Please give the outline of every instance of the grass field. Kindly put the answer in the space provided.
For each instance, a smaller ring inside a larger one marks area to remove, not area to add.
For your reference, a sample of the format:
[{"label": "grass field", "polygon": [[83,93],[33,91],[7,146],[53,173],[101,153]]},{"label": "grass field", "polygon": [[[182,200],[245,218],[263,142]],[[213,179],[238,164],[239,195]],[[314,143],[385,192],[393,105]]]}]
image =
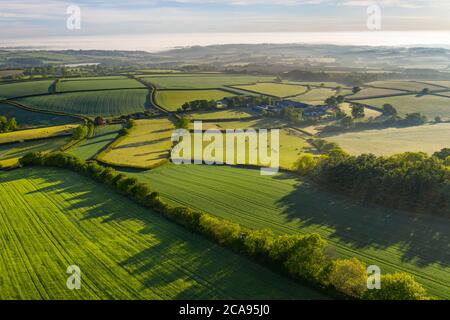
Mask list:
[{"label": "grass field", "polygon": [[157,90],[155,98],[157,104],[166,109],[170,111],[175,111],[183,105],[184,103],[196,100],[220,100],[226,97],[232,96],[234,95],[226,91],[216,90],[184,90],[176,91],[178,90],[162,91]]},{"label": "grass field", "polygon": [[431,84],[426,84],[418,82],[412,81],[391,80],[389,81],[378,81],[367,83],[367,85],[378,87],[389,88],[401,90],[419,92],[423,90],[425,88],[429,88],[430,91],[437,90],[441,90],[442,88],[435,86]]},{"label": "grass field", "polygon": [[7,167],[15,166],[20,158],[29,152],[50,152],[59,150],[63,145],[67,143],[67,139],[62,137],[53,138],[33,141],[3,145],[0,145],[0,166]]},{"label": "grass field", "polygon": [[302,86],[276,83],[259,83],[251,85],[246,85],[234,86],[237,88],[243,90],[247,90],[263,94],[279,97],[286,97],[301,94],[306,91],[306,87]]},{"label": "grass field", "polygon": [[84,160],[88,160],[92,158],[105,148],[118,137],[118,133],[123,126],[119,124],[111,125],[99,127],[95,128],[94,136],[79,144],[68,152]]},{"label": "grass field", "polygon": [[144,81],[152,84],[158,88],[171,89],[187,89],[210,88],[219,88],[228,85],[233,85],[255,83],[259,81],[272,81],[275,77],[267,76],[244,76],[240,75],[218,74],[181,74],[177,75],[169,75],[147,76],[143,76],[140,78]]},{"label": "grass field", "polygon": [[23,96],[28,95],[48,93],[50,91],[50,87],[53,82],[52,80],[43,80],[39,81],[31,81],[21,82],[6,84],[0,84],[0,98],[11,98]]},{"label": "grass field", "polygon": [[97,79],[94,79],[87,80],[76,80],[72,81],[68,80],[62,81],[58,84],[58,92],[85,90],[115,89],[119,89],[140,88],[140,87],[144,88],[143,84],[133,79],[126,78],[122,79],[103,79],[105,78]]},{"label": "grass field", "polygon": [[338,143],[343,149],[352,154],[373,153],[379,155],[390,155],[409,151],[424,152],[431,154],[444,148],[450,148],[450,124],[446,123],[436,124],[404,128],[390,128],[379,130],[368,130],[361,132],[355,132],[345,133],[334,136],[328,137],[325,139]]},{"label": "grass field", "polygon": [[[382,113],[378,111],[372,109],[366,108],[364,108],[364,112],[365,116],[364,119],[367,119],[371,117],[374,118],[376,118],[382,115]],[[348,115],[351,116],[352,114],[352,109],[349,103],[342,103],[340,104],[339,105],[339,109],[344,112]]]},{"label": "grass field", "polygon": [[187,114],[186,117],[195,120],[210,120],[233,119],[245,119],[254,116],[249,109],[248,111],[237,109],[227,109],[223,110],[215,111],[200,112],[196,112]]},{"label": "grass field", "polygon": [[[295,163],[302,153],[309,152],[312,150],[311,146],[307,143],[305,135],[292,129],[283,129],[279,131],[279,166],[284,169],[292,169]],[[238,143],[235,143],[234,152],[234,159],[231,163],[226,161],[227,157],[227,153],[225,147],[223,150],[223,157],[221,161],[230,165],[242,164],[263,165],[257,160],[260,159],[258,155],[261,145],[257,141],[256,145],[256,149],[251,149],[249,147],[249,140],[244,138],[245,140],[245,157],[244,161],[239,161],[237,150]],[[272,147],[271,140],[271,134],[268,135],[267,144],[268,156],[271,155],[270,151]],[[249,158],[251,151],[253,150],[253,154],[258,163],[250,163]],[[203,160],[207,160],[216,159],[207,156],[204,152]],[[203,145],[204,149],[210,144],[206,141]],[[226,146],[226,140],[224,137],[222,146]],[[192,150],[193,159],[195,159],[193,149]],[[206,137],[209,135],[205,134],[203,135]],[[215,153],[211,156],[215,157]],[[262,166],[268,166],[266,164]]]},{"label": "grass field", "polygon": [[62,111],[73,114],[87,115],[92,117],[99,116],[118,116],[138,112],[142,112],[146,110],[146,104],[148,92],[146,89],[133,89],[129,90],[105,91],[55,94],[47,96],[35,97],[31,97],[18,100],[21,102],[32,107],[54,111]]},{"label": "grass field", "polygon": [[46,127],[54,125],[60,125],[72,123],[76,123],[80,121],[80,119],[67,116],[61,116],[28,111],[23,109],[18,108],[14,106],[9,105],[0,103],[0,115],[5,116],[9,118],[14,117],[16,120],[20,128],[41,127]]},{"label": "grass field", "polygon": [[[210,242],[113,192],[109,189],[73,172],[46,168],[30,168],[0,173],[0,205],[3,213],[0,217],[0,244],[3,249],[0,261],[2,287],[0,299],[264,299],[326,298],[319,294]],[[68,290],[66,268],[71,265],[78,265],[81,270],[81,290]]]},{"label": "grass field", "polygon": [[[272,118],[259,118],[257,119],[244,119],[237,121],[221,121],[206,123],[202,123],[203,129],[205,130],[209,128],[215,128],[223,130],[226,129],[246,129],[250,128],[259,129],[264,129],[281,128],[286,126],[286,122],[280,119]],[[193,127],[193,123],[191,123],[190,126],[191,130]]]},{"label": "grass field", "polygon": [[109,152],[100,159],[115,165],[139,167],[142,168],[147,168],[157,164],[169,158],[169,152],[172,145],[171,138],[172,132],[174,128],[173,124],[168,119],[164,119],[141,120],[136,121],[137,126],[132,131],[129,136],[122,140]]},{"label": "grass field", "polygon": [[440,80],[442,81],[435,81],[431,80],[431,81],[426,80],[428,81],[423,81],[423,83],[427,83],[436,85],[437,86],[441,86],[449,88],[450,91],[450,81]]},{"label": "grass field", "polygon": [[193,165],[187,166],[166,165],[151,171],[131,174],[144,181],[148,181],[165,198],[176,204],[185,205],[211,213],[240,223],[250,228],[269,228],[278,233],[316,232],[327,238],[336,250],[338,255],[346,257],[355,256],[368,263],[380,266],[383,273],[398,271],[410,272],[425,285],[431,294],[444,298],[450,298],[450,284],[448,280],[450,260],[449,241],[450,227],[446,218],[427,215],[423,216],[379,208],[366,207],[342,197],[317,188],[313,185],[287,174],[282,174],[269,177],[260,175],[259,170],[242,169],[222,166]]},{"label": "grass field", "polygon": [[386,95],[400,94],[404,93],[403,91],[387,89],[373,88],[363,88],[360,92],[351,95],[346,98],[353,99],[358,99],[374,97]]},{"label": "grass field", "polygon": [[433,121],[436,116],[440,116],[443,120],[450,119],[450,99],[447,98],[429,95],[422,96],[408,95],[409,96],[390,97],[374,99],[370,99],[356,100],[358,102],[380,108],[382,108],[384,104],[389,104],[393,105],[401,116],[404,116],[405,114],[419,112],[424,115],[427,116],[429,121]]},{"label": "grass field", "polygon": [[0,144],[30,140],[35,139],[54,137],[61,135],[66,135],[71,133],[73,129],[77,127],[77,124],[71,124],[67,125],[55,126],[50,127],[40,128],[33,129],[21,130],[5,133],[0,133]]},{"label": "grass field", "polygon": [[316,88],[304,94],[300,95],[296,97],[290,98],[290,100],[302,102],[310,104],[317,105],[324,104],[324,101],[328,98],[336,95],[337,93],[336,91],[332,89],[322,88]]}]

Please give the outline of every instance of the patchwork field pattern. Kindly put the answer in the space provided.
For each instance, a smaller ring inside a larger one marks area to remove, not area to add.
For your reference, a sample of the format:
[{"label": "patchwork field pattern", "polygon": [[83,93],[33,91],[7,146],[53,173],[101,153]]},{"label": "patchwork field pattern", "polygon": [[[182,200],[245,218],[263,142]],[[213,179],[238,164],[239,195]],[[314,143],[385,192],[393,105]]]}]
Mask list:
[{"label": "patchwork field pattern", "polygon": [[79,125],[73,124],[67,125],[56,126],[41,128],[22,130],[15,131],[11,132],[3,133],[0,134],[0,144],[15,142],[37,139],[54,137],[62,135],[68,135]]},{"label": "patchwork field pattern", "polygon": [[251,85],[247,85],[233,86],[242,90],[246,90],[263,94],[278,97],[285,97],[302,94],[302,93],[306,92],[306,87],[302,86],[276,83],[259,83]]},{"label": "patchwork field pattern", "polygon": [[395,89],[409,91],[419,92],[426,88],[427,88],[431,91],[438,90],[442,90],[442,88],[435,86],[431,84],[426,84],[419,82],[413,81],[409,81],[392,80],[388,81],[378,81],[367,83],[367,85],[378,87]]},{"label": "patchwork field pattern", "polygon": [[[58,169],[40,168],[28,168],[0,174],[0,207],[3,213],[0,217],[0,244],[3,249],[0,264],[2,275],[2,287],[0,299],[276,299],[327,298],[240,256],[220,247],[113,192],[109,189],[75,173]],[[82,271],[81,290],[68,290],[66,269],[71,265],[78,265]]]},{"label": "patchwork field pattern", "polygon": [[404,116],[409,113],[414,113],[418,112],[428,117],[428,120],[434,120],[435,116],[439,116],[444,120],[450,120],[450,98],[428,95],[423,96],[409,95],[407,96],[390,97],[375,99],[369,99],[357,100],[357,102],[380,108],[382,108],[384,104],[389,104],[393,105],[400,115]]},{"label": "patchwork field pattern", "polygon": [[6,84],[0,84],[0,98],[12,98],[29,95],[50,93],[50,87],[54,81],[48,80],[41,80],[39,81],[31,81],[21,82]]},{"label": "patchwork field pattern", "polygon": [[126,78],[122,79],[94,79],[88,80],[69,80],[61,81],[58,85],[57,92],[73,91],[90,90],[113,89],[121,89],[140,88],[144,88],[143,84],[133,79]]},{"label": "patchwork field pattern", "polygon": [[224,166],[186,165],[166,165],[151,171],[131,174],[144,181],[150,182],[153,188],[172,203],[192,207],[239,223],[253,229],[269,228],[280,234],[288,233],[316,232],[327,238],[337,252],[338,256],[347,257],[356,257],[368,263],[380,266],[383,273],[401,271],[412,273],[433,295],[443,298],[450,298],[450,286],[447,275],[450,271],[450,254],[448,250],[450,229],[446,219],[438,216],[422,215],[417,216],[406,212],[363,206],[345,198],[318,188],[307,182],[287,174],[282,174],[270,177],[260,175],[259,170],[242,169]]},{"label": "patchwork field pattern", "polygon": [[92,117],[99,116],[103,116],[107,117],[124,115],[139,112],[143,112],[146,110],[148,90],[144,89],[131,89],[129,90],[106,91],[71,93],[57,94],[45,96],[31,97],[18,100],[24,104],[39,109],[55,111],[61,111],[72,114],[86,115]]},{"label": "patchwork field pattern", "polygon": [[25,110],[17,107],[6,104],[0,104],[0,115],[5,116],[8,118],[15,118],[19,127],[21,128],[40,127],[46,127],[54,125],[60,125],[72,123],[76,123],[80,121],[80,119],[72,117],[47,114]]},{"label": "patchwork field pattern", "polygon": [[59,151],[62,146],[68,142],[67,138],[59,137],[55,138],[45,139],[41,140],[29,141],[18,143],[4,145],[0,145],[0,166],[9,167],[17,165],[20,158],[26,154],[30,152],[42,152],[46,153],[48,152]]},{"label": "patchwork field pattern", "polygon": [[290,98],[290,100],[301,102],[314,105],[319,105],[324,104],[324,101],[328,98],[334,96],[336,96],[337,92],[336,91],[332,89],[322,88],[316,88],[296,97]]},{"label": "patchwork field pattern", "polygon": [[187,114],[186,117],[195,120],[211,120],[232,119],[244,119],[249,118],[254,116],[249,109],[247,112],[246,110],[234,109],[226,109],[217,111],[200,112],[196,112]]},{"label": "patchwork field pattern", "polygon": [[144,76],[140,77],[143,81],[151,84],[158,88],[165,89],[187,89],[210,88],[219,88],[228,85],[234,85],[254,83],[261,81],[271,81],[275,78],[271,76],[251,76],[214,74],[191,74],[193,75],[186,74],[181,74],[179,75],[170,75]]},{"label": "patchwork field pattern", "polygon": [[424,152],[430,155],[444,148],[450,148],[450,124],[446,123],[439,124],[427,125],[404,128],[390,128],[379,130],[367,130],[363,132],[355,132],[345,133],[329,137],[325,139],[338,143],[343,149],[352,154],[372,153],[378,155],[391,155],[404,152]]},{"label": "patchwork field pattern", "polygon": [[128,166],[142,168],[149,168],[167,160],[169,157],[169,152],[172,146],[171,137],[174,127],[171,121],[162,117],[161,119],[143,120],[136,120],[137,125],[126,138],[122,140],[109,152],[104,155],[99,159],[108,163],[121,166]]},{"label": "patchwork field pattern", "polygon": [[68,151],[70,153],[84,160],[88,160],[93,158],[117,138],[122,125],[118,124],[114,125],[110,125],[95,128],[94,136],[77,145],[76,147]]},{"label": "patchwork field pattern", "polygon": [[234,96],[229,92],[218,90],[170,90],[166,91],[162,90],[158,90],[155,95],[156,103],[167,110],[171,111],[175,111],[179,109],[184,103],[196,100],[220,100],[226,97]]}]

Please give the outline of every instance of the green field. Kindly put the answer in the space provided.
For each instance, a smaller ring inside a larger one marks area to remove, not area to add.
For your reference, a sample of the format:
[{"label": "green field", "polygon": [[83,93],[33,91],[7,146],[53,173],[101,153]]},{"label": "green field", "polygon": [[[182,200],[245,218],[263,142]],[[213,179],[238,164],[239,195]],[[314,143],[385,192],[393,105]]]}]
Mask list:
[{"label": "green field", "polygon": [[122,166],[128,166],[142,168],[149,168],[162,162],[167,161],[172,144],[171,137],[172,133],[175,128],[172,122],[165,118],[158,118],[149,120],[136,120],[136,127],[132,129],[129,135],[122,139],[107,153],[101,155],[100,160],[104,161],[110,164]]},{"label": "green field", "polygon": [[363,88],[360,92],[351,95],[346,98],[353,99],[358,99],[374,97],[388,95],[400,94],[404,93],[403,91],[387,89],[373,88]]},{"label": "green field", "polygon": [[86,90],[116,89],[143,88],[146,87],[141,83],[133,79],[126,78],[122,79],[94,79],[87,80],[66,80],[59,82],[57,90],[58,92]]},{"label": "green field", "polygon": [[195,120],[210,120],[233,119],[244,119],[255,116],[253,115],[250,110],[232,109],[224,109],[226,110],[213,111],[199,112],[195,112],[187,114],[186,117]]},{"label": "green field", "polygon": [[47,152],[58,151],[62,146],[68,142],[67,138],[59,137],[54,138],[17,143],[2,145],[0,145],[0,166],[7,167],[13,166],[17,164],[19,159],[27,153],[32,152]]},{"label": "green field", "polygon": [[156,103],[162,107],[170,111],[175,111],[181,107],[184,103],[196,100],[220,100],[226,97],[232,96],[234,95],[226,91],[216,90],[167,90],[169,91],[162,90],[158,90],[155,95]]},{"label": "green field", "polygon": [[328,98],[336,95],[337,94],[336,90],[324,88],[314,88],[314,89],[296,97],[290,98],[290,100],[316,105],[324,104],[324,101]]},{"label": "green field", "polygon": [[237,88],[242,90],[246,90],[272,96],[279,97],[285,97],[302,94],[306,92],[306,87],[297,85],[292,85],[276,83],[260,83],[251,85],[246,85],[234,86]]},{"label": "green field", "polygon": [[399,211],[362,206],[345,198],[320,189],[311,184],[287,174],[282,174],[270,177],[260,175],[260,171],[219,166],[196,165],[184,166],[166,165],[151,171],[132,174],[143,181],[147,181],[165,198],[176,204],[184,205],[203,210],[212,214],[238,222],[250,228],[272,228],[276,233],[317,232],[327,238],[337,251],[338,255],[348,257],[355,256],[368,263],[380,266],[383,273],[397,271],[411,272],[433,295],[450,299],[450,284],[448,280],[450,260],[449,241],[450,227],[446,218],[427,215],[414,215]]},{"label": "green field", "polygon": [[432,121],[436,116],[440,116],[444,120],[450,120],[450,98],[446,98],[437,96],[427,95],[423,96],[409,95],[407,96],[390,97],[374,99],[367,99],[357,100],[357,102],[380,108],[382,108],[384,104],[389,104],[393,105],[401,116],[403,116],[409,113],[413,113],[418,112],[428,117],[428,121]]},{"label": "green field", "polygon": [[425,88],[427,88],[432,91],[435,90],[442,90],[442,88],[429,84],[413,81],[412,81],[390,80],[392,81],[378,81],[367,83],[367,85],[378,87],[388,88],[401,90],[419,92],[423,90]]},{"label": "green field", "polygon": [[169,75],[147,76],[142,76],[141,79],[146,82],[150,83],[158,88],[173,89],[219,88],[228,85],[233,85],[255,83],[259,81],[272,81],[275,77],[267,76],[249,76],[222,74],[191,74],[193,75],[185,74],[178,75]]},{"label": "green field", "polygon": [[0,98],[11,98],[29,95],[49,93],[50,91],[50,87],[54,81],[51,80],[44,80],[40,81],[32,81],[20,82],[8,84],[0,84]]},{"label": "green field", "polygon": [[[0,244],[3,249],[0,261],[2,287],[0,299],[303,299],[319,299],[325,297],[240,256],[220,247],[113,192],[109,189],[73,172],[47,168],[29,168],[0,173],[0,204],[3,213],[0,217]],[[71,265],[78,265],[81,270],[81,290],[68,290],[66,269]]]},{"label": "green field", "polygon": [[62,111],[67,113],[85,115],[93,117],[98,116],[118,116],[138,112],[144,112],[146,109],[146,104],[148,92],[146,89],[133,89],[128,90],[106,91],[71,93],[58,94],[36,97],[31,97],[18,100],[23,104],[40,109],[55,111]]},{"label": "green field", "polygon": [[55,126],[29,129],[13,131],[5,133],[0,133],[0,144],[18,142],[37,139],[48,138],[64,135],[70,135],[75,128],[80,125],[76,124],[69,124],[67,125]]},{"label": "green field", "polygon": [[79,144],[68,152],[84,160],[88,160],[93,158],[95,156],[117,138],[122,125],[117,124],[115,125],[111,125],[99,127],[95,128],[94,137],[90,138],[83,142]]},{"label": "green field", "polygon": [[343,149],[352,154],[372,153],[379,155],[391,155],[404,152],[423,152],[431,154],[444,148],[450,148],[450,124],[446,123],[439,124],[427,125],[404,128],[390,128],[379,130],[368,130],[361,132],[355,132],[345,133],[334,136],[327,137],[325,139],[338,143]]},{"label": "green field", "polygon": [[17,123],[20,128],[41,127],[47,127],[53,125],[62,125],[72,123],[76,123],[80,121],[80,119],[72,117],[66,116],[61,116],[28,111],[28,110],[21,109],[14,106],[0,103],[0,115],[10,118],[14,117],[16,119]]}]

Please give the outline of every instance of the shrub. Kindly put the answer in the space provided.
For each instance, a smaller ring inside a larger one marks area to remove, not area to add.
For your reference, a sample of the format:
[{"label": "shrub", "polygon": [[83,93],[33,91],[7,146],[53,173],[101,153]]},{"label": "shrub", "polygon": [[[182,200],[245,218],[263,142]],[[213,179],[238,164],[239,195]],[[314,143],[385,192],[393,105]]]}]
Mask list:
[{"label": "shrub", "polygon": [[244,240],[244,244],[246,251],[252,255],[256,256],[260,256],[269,257],[269,253],[271,252],[274,239],[274,235],[272,231],[267,229],[262,230],[251,231],[247,233]]},{"label": "shrub", "polygon": [[311,173],[317,163],[317,161],[312,154],[303,154],[299,158],[294,165],[295,170],[300,174],[303,175],[307,175]]},{"label": "shrub", "polygon": [[367,274],[365,266],[362,262],[355,258],[350,259],[343,259],[337,260],[332,262],[331,266],[331,270],[329,274],[329,280],[330,284],[334,286],[338,291],[343,293],[349,296],[358,298],[362,296],[367,287]]},{"label": "shrub", "polygon": [[425,289],[418,283],[414,279],[411,275],[404,273],[396,273],[392,274],[388,274],[381,277],[381,289],[366,290],[362,298],[373,300],[423,300],[428,299]]},{"label": "shrub", "polygon": [[302,237],[298,240],[293,249],[292,252],[286,260],[285,265],[291,274],[298,277],[311,280],[315,282],[319,282],[320,276],[328,261],[328,260],[324,253],[327,242],[317,234],[311,234]]}]

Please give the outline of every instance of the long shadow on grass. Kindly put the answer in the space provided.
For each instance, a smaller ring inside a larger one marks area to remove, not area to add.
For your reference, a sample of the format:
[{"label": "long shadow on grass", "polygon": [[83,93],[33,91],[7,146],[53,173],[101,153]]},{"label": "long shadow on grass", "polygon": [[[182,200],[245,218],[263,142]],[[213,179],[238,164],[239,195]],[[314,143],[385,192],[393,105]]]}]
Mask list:
[{"label": "long shadow on grass", "polygon": [[[110,257],[117,265],[126,269],[129,274],[140,282],[142,287],[136,289],[140,295],[145,290],[150,290],[155,294],[170,294],[160,298],[193,299],[222,298],[227,299],[251,298],[255,299],[296,298],[300,299],[325,297],[284,277],[277,275],[262,267],[244,258],[216,245],[200,236],[191,233],[184,228],[116,194],[112,190],[72,172],[58,169],[29,168],[12,172],[5,177],[0,176],[0,181],[4,182],[23,178],[25,173],[27,178],[31,177],[41,180],[50,185],[43,187],[36,186],[37,190],[27,194],[47,193],[71,195],[64,204],[59,204],[68,216],[74,210],[82,210],[84,214],[80,221],[100,219],[102,224],[109,224],[117,230],[117,238],[108,240],[105,244],[98,240],[95,244],[107,252],[111,251],[111,244],[129,253],[128,257],[120,258]],[[94,233],[87,238],[98,239]],[[136,227],[131,227],[123,222],[128,222]]]},{"label": "long shadow on grass", "polygon": [[425,266],[436,262],[447,268],[450,264],[450,224],[448,219],[432,215],[416,215],[402,211],[364,205],[356,202],[343,196],[337,195],[322,189],[310,183],[304,182],[290,174],[282,174],[276,179],[298,179],[298,183],[293,191],[279,200],[278,205],[285,208],[284,212],[289,220],[300,219],[305,226],[314,225],[326,226],[335,230],[330,236],[356,249],[366,248],[387,249],[392,246],[397,245],[403,253],[402,260],[412,262],[420,266]]}]

